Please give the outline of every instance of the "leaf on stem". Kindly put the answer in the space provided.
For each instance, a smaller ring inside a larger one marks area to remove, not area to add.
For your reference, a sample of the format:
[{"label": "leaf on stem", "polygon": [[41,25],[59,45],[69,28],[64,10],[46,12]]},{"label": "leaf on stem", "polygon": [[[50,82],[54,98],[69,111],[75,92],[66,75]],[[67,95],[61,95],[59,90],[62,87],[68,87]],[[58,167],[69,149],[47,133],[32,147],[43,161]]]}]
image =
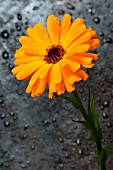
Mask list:
[{"label": "leaf on stem", "polygon": [[100,139],[101,141],[103,137],[102,138],[102,133],[99,122],[98,115],[97,115],[95,103],[94,98],[92,98],[92,100],[90,102],[90,106],[87,107],[89,107],[88,111],[88,115],[89,115],[93,125],[94,125],[95,128],[97,132]]},{"label": "leaf on stem", "polygon": [[73,105],[77,108],[75,109],[78,109],[77,103],[76,103],[75,99],[68,97],[64,95],[60,95],[61,98],[65,99],[70,102],[74,104]]}]

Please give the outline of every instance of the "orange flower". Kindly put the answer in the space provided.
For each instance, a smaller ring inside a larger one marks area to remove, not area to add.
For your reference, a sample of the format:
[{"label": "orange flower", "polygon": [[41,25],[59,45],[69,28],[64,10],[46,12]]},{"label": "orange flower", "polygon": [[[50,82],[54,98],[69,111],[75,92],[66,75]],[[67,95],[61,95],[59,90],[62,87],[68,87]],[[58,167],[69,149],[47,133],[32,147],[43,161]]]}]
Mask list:
[{"label": "orange flower", "polygon": [[33,28],[28,28],[26,32],[28,36],[21,36],[19,41],[22,45],[22,47],[16,51],[15,56],[16,59],[15,62],[16,67],[12,71],[16,76],[18,80],[26,80],[30,79],[29,85],[26,90],[27,94],[31,92],[32,97],[40,96],[44,91],[47,84],[49,88],[49,98],[53,98],[54,93],[57,93],[58,95],[62,94],[66,91],[70,92],[74,91],[75,87],[74,83],[81,80],[85,80],[89,77],[81,67],[82,66],[87,68],[91,68],[94,64],[91,60],[97,60],[98,58],[97,54],[90,53],[86,53],[87,51],[98,47],[100,43],[98,39],[95,31],[91,28],[86,29],[83,19],[77,18],[71,25],[71,17],[69,14],[65,14],[62,19],[60,24],[57,17],[51,14],[47,17],[47,22],[48,34],[44,27],[41,23],[37,23]]}]

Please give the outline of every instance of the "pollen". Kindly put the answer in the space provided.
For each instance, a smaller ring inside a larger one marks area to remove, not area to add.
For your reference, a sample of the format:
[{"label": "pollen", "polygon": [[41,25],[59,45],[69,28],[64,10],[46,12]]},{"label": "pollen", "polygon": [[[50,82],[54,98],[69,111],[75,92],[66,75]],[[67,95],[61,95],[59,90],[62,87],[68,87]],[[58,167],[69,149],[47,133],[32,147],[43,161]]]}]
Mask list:
[{"label": "pollen", "polygon": [[44,60],[48,63],[50,64],[51,63],[55,64],[56,63],[63,58],[63,56],[66,52],[63,48],[63,47],[59,45],[55,46],[54,45],[49,49],[47,49],[47,55],[45,55]]}]

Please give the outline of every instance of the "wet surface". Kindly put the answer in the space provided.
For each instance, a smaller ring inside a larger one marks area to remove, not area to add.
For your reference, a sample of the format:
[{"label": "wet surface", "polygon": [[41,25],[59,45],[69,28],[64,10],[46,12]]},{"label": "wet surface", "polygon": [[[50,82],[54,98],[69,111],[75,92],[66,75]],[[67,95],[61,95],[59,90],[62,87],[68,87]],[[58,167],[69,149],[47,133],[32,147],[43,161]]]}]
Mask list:
[{"label": "wet surface", "polygon": [[[13,64],[14,58],[13,56],[16,49],[20,47],[18,40],[20,36],[25,34],[25,31],[28,26],[32,26],[38,22],[42,22],[45,26],[47,16],[52,13],[61,18],[65,12],[72,15],[73,20],[78,17],[84,18],[87,27],[93,27],[97,32],[102,45],[96,50],[93,51],[99,54],[99,60],[95,62],[96,66],[91,69],[88,69],[89,79],[85,82],[81,82],[77,84],[77,88],[85,106],[87,105],[87,97],[88,92],[87,85],[91,87],[91,92],[94,96],[96,101],[97,109],[102,129],[104,135],[103,146],[108,144],[113,148],[113,112],[112,114],[113,106],[113,5],[112,0],[100,0],[96,1],[86,0],[74,0],[68,1],[58,0],[34,0],[30,1],[20,0],[21,1],[16,0],[12,1],[8,0],[0,1],[0,77],[0,170],[19,170],[23,169],[28,170],[72,170],[70,169],[79,170],[98,170],[97,163],[97,152],[95,146],[90,139],[90,135],[84,127],[72,121],[71,117],[77,120],[83,118],[80,114],[71,104],[64,100],[56,97],[51,100],[47,98],[47,91],[40,98],[32,98],[24,92],[28,82],[19,81],[11,74],[11,70],[14,66]],[[113,170],[113,156],[110,156],[107,162],[107,170]]]}]

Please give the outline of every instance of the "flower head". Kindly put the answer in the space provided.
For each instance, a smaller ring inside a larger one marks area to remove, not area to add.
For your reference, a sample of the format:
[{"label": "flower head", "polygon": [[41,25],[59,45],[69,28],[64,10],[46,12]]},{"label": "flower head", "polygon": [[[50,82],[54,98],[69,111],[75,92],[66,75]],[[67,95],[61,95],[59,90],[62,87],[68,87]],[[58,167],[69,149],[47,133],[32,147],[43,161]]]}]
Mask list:
[{"label": "flower head", "polygon": [[13,74],[16,75],[17,79],[22,80],[30,80],[28,86],[26,90],[27,93],[31,93],[32,97],[40,96],[44,91],[47,84],[49,89],[49,98],[53,97],[54,93],[57,93],[58,95],[62,94],[66,91],[71,92],[75,89],[75,82],[78,82],[82,80],[87,80],[88,76],[84,70],[82,69],[83,67],[87,68],[91,68],[94,64],[91,60],[97,60],[98,58],[97,54],[89,53],[88,51],[98,47],[100,43],[97,36],[96,32],[91,28],[86,29],[83,19],[77,18],[71,25],[71,17],[69,14],[65,14],[62,19],[60,24],[57,17],[51,14],[47,19],[47,25],[48,33],[42,24],[38,23],[32,28],[28,28],[26,32],[28,36],[21,36],[19,41],[23,46],[17,50],[16,49],[15,58],[16,58],[15,63],[16,67],[12,71]]}]

